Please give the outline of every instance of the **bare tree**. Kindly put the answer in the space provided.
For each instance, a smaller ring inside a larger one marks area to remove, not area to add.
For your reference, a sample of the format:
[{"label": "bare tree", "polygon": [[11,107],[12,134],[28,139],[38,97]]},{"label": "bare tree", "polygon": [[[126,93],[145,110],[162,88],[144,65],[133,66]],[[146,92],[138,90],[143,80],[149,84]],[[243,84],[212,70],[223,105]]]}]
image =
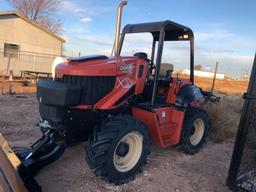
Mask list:
[{"label": "bare tree", "polygon": [[196,70],[202,70],[202,65],[198,64],[199,65],[195,65],[194,68]]},{"label": "bare tree", "polygon": [[61,0],[7,0],[10,4],[13,7],[21,14],[25,16],[29,19],[33,21],[41,26],[47,30],[54,33],[59,34],[62,32],[62,25],[59,19],[55,18],[55,14],[60,6],[61,2]]}]

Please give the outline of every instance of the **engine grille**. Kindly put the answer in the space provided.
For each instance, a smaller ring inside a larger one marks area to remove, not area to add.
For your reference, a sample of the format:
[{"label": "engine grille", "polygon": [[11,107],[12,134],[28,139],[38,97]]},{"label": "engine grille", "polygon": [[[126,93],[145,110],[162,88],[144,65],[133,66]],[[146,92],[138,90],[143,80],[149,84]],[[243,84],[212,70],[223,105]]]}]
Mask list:
[{"label": "engine grille", "polygon": [[73,76],[65,75],[61,78],[56,79],[56,81],[62,82],[64,83],[80,85],[82,89],[81,97],[80,100],[81,104],[88,105],[93,105],[97,103],[99,101],[105,96],[112,91],[115,85],[116,77],[114,76]]}]

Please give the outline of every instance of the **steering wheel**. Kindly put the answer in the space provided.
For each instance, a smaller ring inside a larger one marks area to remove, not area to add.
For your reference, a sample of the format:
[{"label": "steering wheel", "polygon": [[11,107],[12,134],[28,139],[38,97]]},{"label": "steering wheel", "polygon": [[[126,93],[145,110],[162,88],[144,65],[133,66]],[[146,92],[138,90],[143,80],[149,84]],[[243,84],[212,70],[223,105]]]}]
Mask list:
[{"label": "steering wheel", "polygon": [[149,68],[149,72],[151,75],[153,71],[156,67],[154,63],[150,60],[149,61],[149,65],[148,63]]}]

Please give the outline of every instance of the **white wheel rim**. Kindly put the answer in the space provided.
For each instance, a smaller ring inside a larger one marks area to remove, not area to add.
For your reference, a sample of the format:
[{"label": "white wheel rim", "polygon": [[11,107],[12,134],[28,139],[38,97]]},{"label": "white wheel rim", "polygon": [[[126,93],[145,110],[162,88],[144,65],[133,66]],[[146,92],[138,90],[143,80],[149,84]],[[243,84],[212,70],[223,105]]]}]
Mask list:
[{"label": "white wheel rim", "polygon": [[[114,154],[113,161],[114,159],[114,165],[117,170],[121,172],[126,172],[132,169],[138,162],[140,158],[142,153],[143,143],[143,136],[138,132],[134,132],[131,132],[124,136],[118,143],[115,149]],[[117,149],[119,145],[122,142],[128,144],[129,148],[128,153],[124,156],[123,157],[118,155],[117,153]]]},{"label": "white wheel rim", "polygon": [[201,119],[196,119],[193,124],[194,129],[194,133],[190,135],[190,143],[195,146],[195,145],[199,144],[203,137],[205,128],[204,121]]}]

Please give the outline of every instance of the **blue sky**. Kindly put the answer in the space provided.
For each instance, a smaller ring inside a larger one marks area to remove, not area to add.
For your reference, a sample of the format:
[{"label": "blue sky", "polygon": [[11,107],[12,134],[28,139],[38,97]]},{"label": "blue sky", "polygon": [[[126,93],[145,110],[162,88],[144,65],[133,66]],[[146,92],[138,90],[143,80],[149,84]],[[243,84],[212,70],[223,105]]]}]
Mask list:
[{"label": "blue sky", "polygon": [[[236,77],[240,76],[242,68],[250,70],[256,49],[256,27],[255,23],[256,13],[256,0],[188,0],[128,0],[128,5],[124,8],[123,19],[123,24],[157,21],[169,19],[190,27],[195,32],[195,63],[211,68],[216,61],[220,61],[220,71]],[[115,0],[64,0],[57,15],[56,16],[62,20],[64,32],[63,36],[66,40],[65,49],[65,53],[69,55],[77,55],[79,51],[84,55],[101,53],[110,54],[114,39],[116,12],[117,6],[120,1]],[[181,45],[182,49],[176,44],[172,48],[172,52],[166,54],[168,62],[173,63],[179,68],[184,68],[187,61],[187,56],[183,56],[189,51],[185,51],[185,45]],[[0,10],[11,10],[5,0],[1,1]],[[137,44],[142,39],[136,38]]]}]

